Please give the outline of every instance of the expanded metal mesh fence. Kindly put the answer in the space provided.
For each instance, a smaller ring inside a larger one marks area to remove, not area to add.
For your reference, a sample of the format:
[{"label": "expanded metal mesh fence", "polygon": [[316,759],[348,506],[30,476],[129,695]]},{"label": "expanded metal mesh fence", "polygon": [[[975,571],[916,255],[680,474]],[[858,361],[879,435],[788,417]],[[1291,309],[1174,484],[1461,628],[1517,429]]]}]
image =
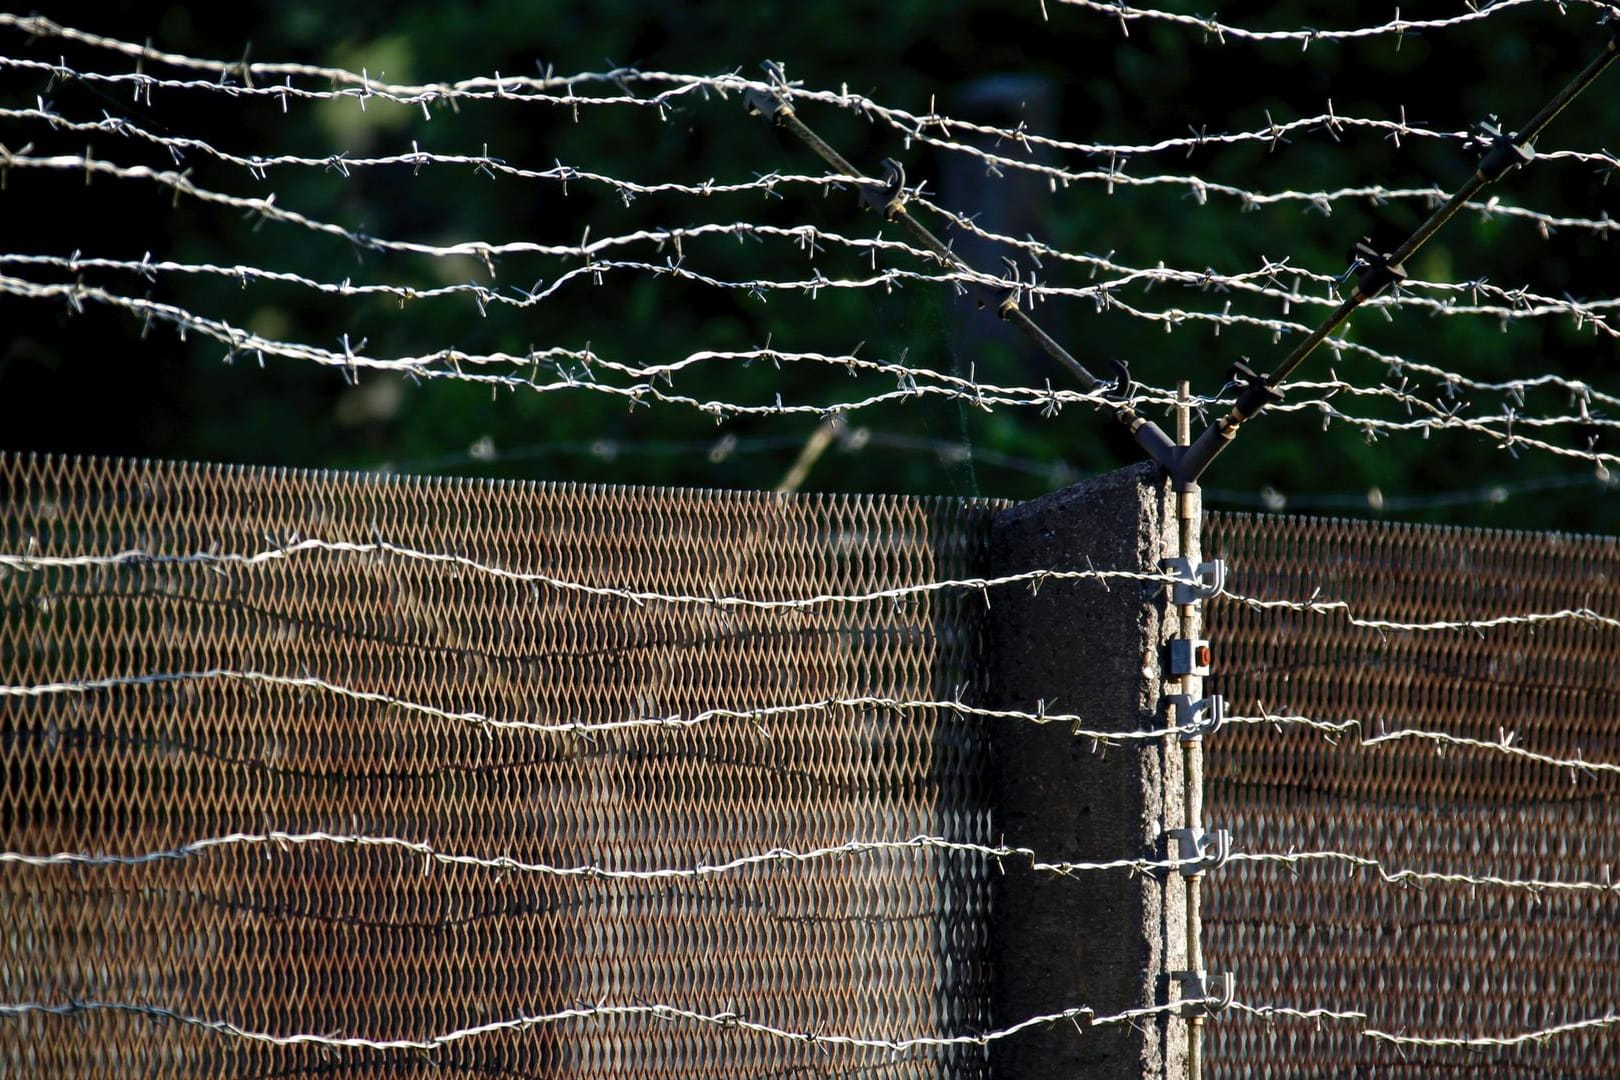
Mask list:
[{"label": "expanded metal mesh fence", "polygon": [[[1329,722],[1360,721],[1334,740],[1305,724],[1229,726],[1206,743],[1207,821],[1231,830],[1244,848],[1272,851],[1338,849],[1377,857],[1387,866],[1578,882],[1620,862],[1620,777],[1611,769],[1562,768],[1496,750],[1414,737],[1364,744],[1384,732],[1421,731],[1533,749],[1558,760],[1620,761],[1620,636],[1580,619],[1497,626],[1484,631],[1386,632],[1324,614],[1215,603],[1207,619],[1220,656],[1214,685],[1239,715],[1286,714]],[[1612,1013],[1619,998],[1613,892],[1502,889],[1432,881],[1400,887],[1345,867],[1300,865],[1294,874],[1236,862],[1207,877],[1205,946],[1212,965],[1238,971],[1240,994],[1282,1004],[1359,1010],[1381,1032],[1464,1036],[1534,1030]],[[1612,539],[1210,513],[1205,549],[1228,559],[1232,578],[1252,595],[1338,598],[1391,619],[1442,621],[1591,607],[1613,614],[1620,585],[1620,543]],[[1230,1013],[1209,1027],[1210,1056],[1219,1076],[1500,1075],[1615,1076],[1620,1070],[1620,1041],[1607,1034],[1541,1040],[1512,1048],[1397,1047],[1359,1037],[1360,1024],[1317,1025]]]},{"label": "expanded metal mesh fence", "polygon": [[[786,608],[706,605],[702,598],[845,595],[958,576],[982,563],[990,504],[926,499],[806,497],[385,478],[359,475],[0,456],[0,539],[9,553],[103,557],[131,550],[164,555],[0,572],[2,681],[56,690],[0,704],[1,848],[20,852],[171,853],[131,865],[8,865],[0,875],[0,998],[69,1006],[4,1021],[0,1074],[74,1077],[408,1075],[754,1077],[867,1068],[874,1052],[762,1035],[731,1019],[871,1036],[984,1028],[989,863],[924,849],[746,866],[723,875],[622,877],[535,871],[535,864],[617,871],[700,867],[751,853],[925,834],[989,841],[982,785],[982,726],[927,710],[817,704],[848,699],[940,700],[975,691],[982,599],[944,592]],[[880,1056],[884,1076],[978,1075],[982,1049],[926,1048]],[[307,1045],[307,1033],[403,1041],[390,1049]],[[361,836],[430,844],[433,851],[344,840]],[[85,1002],[130,1002],[148,1011],[72,1009]],[[183,556],[258,552],[249,563]],[[668,1005],[713,1018],[705,1022],[646,1007]],[[685,600],[633,599],[619,592],[652,591]],[[199,838],[231,842],[182,851]]]},{"label": "expanded metal mesh fence", "polygon": [[[436,480],[0,455],[0,682],[1,871],[0,1074],[66,1076],[412,1075],[437,1069],[502,1076],[985,1075],[986,1049],[958,1036],[1007,1022],[990,999],[991,860],[916,840],[996,843],[986,764],[994,723],[944,706],[975,700],[985,684],[985,596],[947,583],[984,574],[994,502],[790,496]],[[1620,1045],[1606,1032],[1497,1047],[1443,1045],[1444,1037],[1534,1031],[1610,1014],[1615,1001],[1613,892],[1592,876],[1620,860],[1614,806],[1620,783],[1620,643],[1603,620],[1527,614],[1615,608],[1620,541],[1208,513],[1204,546],[1246,597],[1338,600],[1385,623],[1358,627],[1345,609],[1214,600],[1206,613],[1220,690],[1238,718],[1206,739],[1207,822],[1271,861],[1234,861],[1204,876],[1204,949],[1211,968],[1236,971],[1240,1002],[1339,1012],[1323,1026],[1233,1008],[1206,1024],[1211,1075],[1263,1077],[1489,1071],[1604,1076],[1620,1071]],[[1287,852],[1348,853],[1449,879],[1391,880],[1340,859],[1277,865]],[[1477,623],[1509,615],[1490,629],[1392,631],[1390,621]],[[1404,1048],[1368,1031],[1426,1037]]]}]

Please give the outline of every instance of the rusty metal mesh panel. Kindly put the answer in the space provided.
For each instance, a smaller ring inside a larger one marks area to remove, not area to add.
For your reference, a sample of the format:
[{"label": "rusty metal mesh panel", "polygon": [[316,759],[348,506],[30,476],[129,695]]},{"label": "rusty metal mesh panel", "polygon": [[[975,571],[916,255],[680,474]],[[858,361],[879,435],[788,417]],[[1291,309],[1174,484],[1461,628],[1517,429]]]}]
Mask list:
[{"label": "rusty metal mesh panel", "polygon": [[[1608,1014],[1620,1001],[1615,895],[1536,894],[1441,884],[1403,889],[1343,869],[1232,864],[1207,878],[1204,934],[1211,966],[1235,969],[1244,1001],[1363,1010],[1380,1031],[1426,1035],[1508,1034]],[[1614,774],[1576,773],[1496,753],[1408,741],[1361,747],[1353,735],[1336,745],[1304,729],[1236,726],[1207,741],[1208,822],[1227,828],[1251,851],[1342,850],[1378,857],[1386,866],[1540,879],[1597,880],[1620,859],[1620,784]],[[1493,741],[1512,731],[1518,743],[1554,757],[1620,761],[1620,634],[1574,620],[1473,632],[1384,633],[1352,627],[1341,616],[1210,605],[1208,634],[1218,645],[1217,689],[1240,715],[1266,709],[1389,729],[1422,728]],[[1402,621],[1457,620],[1587,607],[1620,615],[1620,542],[1609,539],[1210,513],[1205,548],[1228,559],[1235,588],[1264,597],[1344,599],[1359,610]],[[1356,1036],[1359,1025],[1280,1022],[1272,1029],[1252,1017],[1224,1014],[1209,1030],[1210,1059],[1218,1076],[1527,1074],[1594,1077],[1620,1075],[1620,1040],[1606,1030],[1490,1053],[1415,1047],[1402,1052]]]},{"label": "rusty metal mesh panel", "polygon": [[[125,867],[0,867],[0,996],[9,1001],[149,1003],[266,1032],[418,1037],[589,1002],[664,1002],[706,1013],[734,1012],[794,1030],[885,1036],[953,1033],[985,1025],[984,863],[917,851],[758,867],[695,882],[568,879],[437,865],[394,851],[316,845],[222,848],[188,859]],[[14,852],[144,852],[241,830],[327,831],[426,840],[440,850],[564,865],[688,866],[756,852],[934,833],[988,843],[979,729],[946,716],[845,707],[756,725],[738,720],[577,736],[495,730],[313,689],[198,678],[0,704],[1,846]],[[385,554],[313,553],[250,567],[137,564],[0,573],[0,671],[9,685],[220,669],[308,677],[444,709],[513,720],[594,722],[865,696],[936,699],[975,690],[982,601],[939,592],[892,602],[749,611],[581,595]],[[57,554],[263,550],[296,537],[397,544],[624,589],[779,598],[867,591],[978,572],[988,531],[989,504],[908,498],[811,497],[368,477],[292,471],[0,456],[0,534],[6,551]],[[751,1077],[819,1072],[888,1076],[979,1075],[980,1050],[870,1053],[645,1018],[578,1020],[468,1038],[431,1053],[279,1047],[143,1016],[101,1012],[5,1021],[0,1074],[70,1076],[405,1075]]]}]

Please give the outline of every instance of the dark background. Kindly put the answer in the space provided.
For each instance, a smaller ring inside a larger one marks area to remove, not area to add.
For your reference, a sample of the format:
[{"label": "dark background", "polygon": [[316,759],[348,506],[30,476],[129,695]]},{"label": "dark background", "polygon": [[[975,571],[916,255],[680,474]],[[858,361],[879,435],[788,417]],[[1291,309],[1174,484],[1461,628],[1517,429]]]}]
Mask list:
[{"label": "dark background", "polygon": [[[1591,8],[1533,4],[1437,34],[1341,43],[1215,44],[1191,28],[1117,21],[1057,3],[941,1],[755,3],[400,4],[358,13],[318,4],[41,6],[40,13],[89,31],[212,59],[297,60],[366,70],[395,83],[629,65],[684,73],[753,72],[769,57],[809,87],[860,91],[894,107],[987,118],[1076,140],[1141,143],[1189,132],[1252,129],[1325,110],[1461,130],[1493,114],[1521,122],[1599,49],[1606,36]],[[115,311],[0,296],[0,383],[9,449],[593,481],[758,488],[777,485],[818,423],[813,417],[729,420],[664,405],[642,410],[586,393],[535,395],[331,372],[289,360],[221,362],[222,348]],[[1071,385],[1016,338],[936,285],[767,297],[630,275],[575,282],[542,306],[480,312],[466,296],[411,303],[326,297],[289,286],[99,272],[85,282],[181,306],[272,337],[335,347],[344,333],[374,356],[578,346],[630,363],[668,362],[697,350],[763,346],[892,359],[1005,384]],[[661,120],[654,109],[567,110],[509,102],[420,109],[373,100],[288,104],[169,89],[137,103],[121,91],[0,71],[0,105],[28,107],[42,94],[59,114],[92,121],[105,113],[240,153],[380,154],[422,149],[495,156],[534,169],[558,162],[643,182],[825,171],[800,143],[745,115],[740,101],[686,97]],[[1243,272],[1267,257],[1334,274],[1363,233],[1391,247],[1424,213],[1422,204],[1338,200],[1330,217],[1297,202],[1253,211],[1215,194],[1202,206],[1181,188],[1048,187],[1026,176],[990,177],[970,159],[937,153],[838,109],[805,107],[801,115],[869,174],[892,155],[944,202],[999,228],[1132,264]],[[1526,449],[1514,457],[1471,433],[1397,434],[1371,444],[1345,425],[1298,413],[1263,417],[1205,478],[1212,504],[1613,533],[1620,521],[1591,464]],[[881,224],[853,195],[784,187],[783,198],[646,196],[626,206],[604,187],[485,178],[464,167],[273,170],[266,180],[194,154],[180,164],[204,188],[258,197],[374,235],[444,244],[470,239],[569,242],[647,227],[747,220],[871,235]],[[329,280],[527,285],[568,268],[560,259],[509,257],[492,283],[478,262],[360,253],[345,241],[182,199],[153,184],[14,168],[0,197],[0,251],[254,265]],[[1140,457],[1109,418],[1078,407],[1057,415],[914,401],[858,413],[804,480],[803,489],[1027,497]],[[1139,158],[1131,174],[1187,173],[1257,191],[1460,183],[1478,155],[1457,144],[1357,131],[1302,133],[1273,149],[1255,144]],[[1559,373],[1619,393],[1614,339],[1577,330],[1568,318],[1498,321],[1403,311],[1359,314],[1349,333],[1360,342],[1485,380]],[[1408,268],[1417,279],[1489,281],[1593,301],[1620,293],[1613,240],[1465,213]],[[1267,368],[1289,347],[1262,331],[1162,326],[1056,299],[1033,313],[1097,372],[1118,358],[1143,382],[1215,393],[1236,359]],[[716,366],[678,378],[675,389],[704,399],[829,403],[892,387],[818,367]],[[870,268],[859,254],[719,239],[686,245],[687,265],[723,277],[853,276]],[[1515,172],[1495,190],[1505,201],[1571,217],[1620,216],[1620,183],[1592,166],[1553,161]],[[56,134],[39,122],[0,120],[5,146],[175,168],[166,151],[109,135]],[[1550,129],[1542,149],[1620,146],[1620,73],[1612,72]],[[1223,4],[1222,20],[1251,27],[1348,26],[1381,22],[1394,12],[1374,4]],[[133,71],[133,58],[0,29],[0,55],[63,61],[79,70]],[[1275,302],[1161,286],[1122,292],[1135,305],[1282,315]],[[1373,384],[1386,376],[1379,365],[1320,354],[1300,374]],[[1530,392],[1525,413],[1569,414],[1567,393]],[[1084,284],[1084,268],[1047,261],[1045,281]],[[1453,15],[1461,4],[1402,5],[1406,18]],[[1473,414],[1499,413],[1507,398],[1467,394]],[[65,275],[12,265],[2,272],[46,282]],[[1044,158],[1074,170],[1098,165],[1072,153]],[[1585,433],[1561,430],[1546,437],[1578,447]],[[1287,317],[1314,323],[1325,309],[1297,308]],[[1340,399],[1349,412],[1401,416]],[[1411,384],[1432,399],[1440,390],[1419,375]]]}]

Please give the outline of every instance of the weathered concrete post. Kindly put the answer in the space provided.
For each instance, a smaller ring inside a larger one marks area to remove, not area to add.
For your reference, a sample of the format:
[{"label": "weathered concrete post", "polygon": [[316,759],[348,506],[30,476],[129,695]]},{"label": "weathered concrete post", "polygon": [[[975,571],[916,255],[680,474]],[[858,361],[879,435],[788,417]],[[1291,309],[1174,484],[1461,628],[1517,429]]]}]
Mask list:
[{"label": "weathered concrete post", "polygon": [[[1185,965],[1185,889],[1179,877],[1111,871],[1084,872],[1067,879],[1009,864],[998,885],[991,930],[996,1026],[1085,1004],[1103,1015],[1166,1002],[1166,972]],[[1081,715],[1090,729],[1127,731],[1162,726],[1160,649],[1174,628],[1164,584],[1121,581],[1047,581],[1036,593],[1004,589],[993,600],[990,649],[992,697],[1003,707]],[[993,800],[1005,844],[1033,848],[1043,859],[1078,861],[1165,857],[1164,829],[1181,825],[1183,785],[1180,749],[1173,740],[1146,740],[1099,748],[1062,725],[1008,724],[995,734]],[[1152,465],[1114,472],[1007,510],[993,524],[993,571],[999,575],[1035,569],[1158,569],[1159,559],[1176,554],[1177,533],[1170,493]],[[1065,1023],[994,1044],[993,1075],[1016,1080],[1179,1078],[1185,1074],[1185,1023],[1162,1014],[1137,1023],[1101,1026],[1079,1032]]]}]

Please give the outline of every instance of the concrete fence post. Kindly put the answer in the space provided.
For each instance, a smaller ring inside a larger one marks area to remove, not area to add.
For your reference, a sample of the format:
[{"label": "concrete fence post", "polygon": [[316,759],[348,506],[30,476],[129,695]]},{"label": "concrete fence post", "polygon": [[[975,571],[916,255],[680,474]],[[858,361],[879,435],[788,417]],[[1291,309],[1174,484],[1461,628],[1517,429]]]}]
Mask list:
[{"label": "concrete fence post", "polygon": [[[1111,871],[1083,872],[1071,878],[1035,873],[1010,861],[997,884],[992,917],[993,1009],[997,1026],[1079,1005],[1091,1006],[1099,1016],[1166,1002],[1177,993],[1166,973],[1186,965],[1186,890],[1179,877]],[[1164,584],[1122,581],[1048,581],[1037,590],[1003,589],[993,598],[988,649],[992,697],[1003,707],[1081,715],[1087,728],[1125,731],[1162,726],[1160,652],[1175,625]],[[1102,747],[1075,737],[1067,725],[1008,724],[994,734],[992,795],[998,838],[1052,860],[1099,861],[1129,857],[1164,858],[1164,829],[1181,825],[1183,809],[1182,759],[1174,740],[1141,741]],[[1039,569],[1157,569],[1160,559],[1178,553],[1173,499],[1152,465],[1118,471],[1005,510],[993,525],[993,572],[1003,574]],[[992,1075],[1019,1080],[1135,1080],[1186,1075],[1186,1024],[1163,1014],[1146,1020],[1082,1030],[1065,1023],[994,1044]]]}]

